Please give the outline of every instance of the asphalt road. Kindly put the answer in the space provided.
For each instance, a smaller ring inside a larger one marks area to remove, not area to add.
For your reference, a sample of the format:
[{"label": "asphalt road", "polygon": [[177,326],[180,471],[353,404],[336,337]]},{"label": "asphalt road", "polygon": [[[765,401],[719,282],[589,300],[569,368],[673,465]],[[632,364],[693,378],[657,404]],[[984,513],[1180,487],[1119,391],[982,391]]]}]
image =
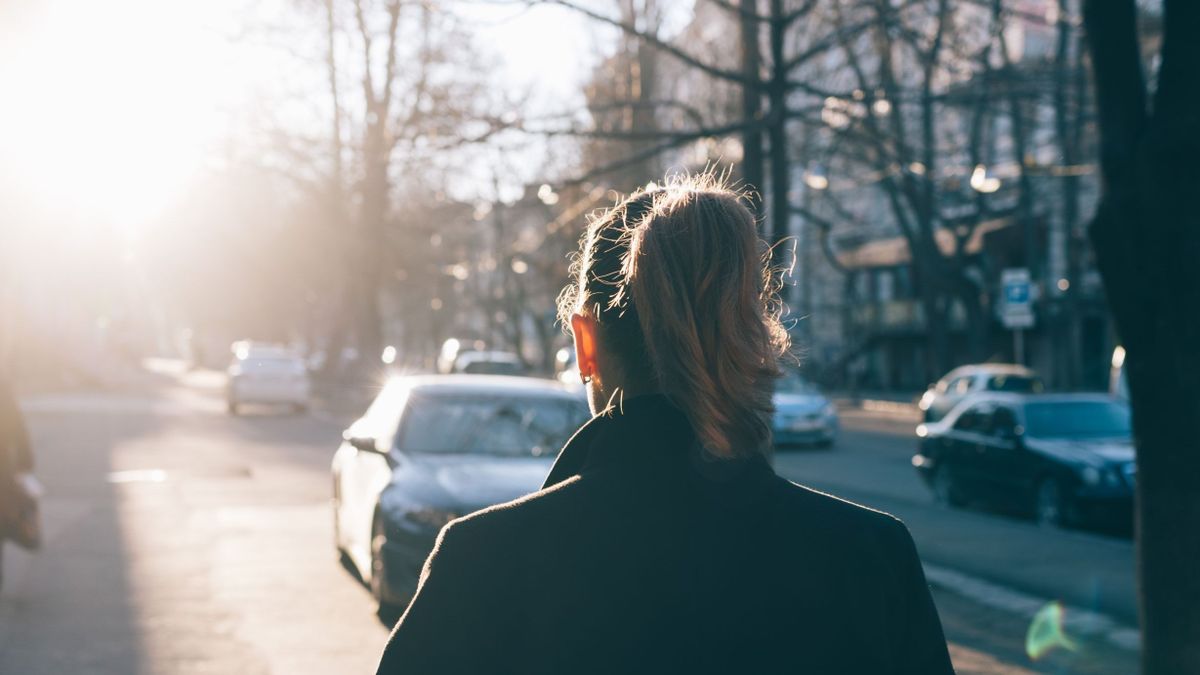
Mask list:
[{"label": "asphalt road", "polygon": [[[915,447],[912,425],[898,420],[885,425],[876,417],[870,421],[846,420],[850,428],[833,451],[785,451],[776,455],[776,471],[789,479],[898,516],[909,526],[924,560],[1009,587],[1107,614],[1134,625],[1137,620],[1133,543],[1129,539],[1088,532],[1043,529],[1022,518],[976,509],[950,509],[936,504],[910,463]],[[870,427],[870,430],[856,430],[852,427]]]},{"label": "asphalt road", "polygon": [[[263,409],[235,419],[226,415],[216,375],[172,377],[159,374],[120,391],[35,396],[23,401],[38,455],[38,474],[48,490],[44,502],[45,551],[33,556],[8,548],[0,609],[0,674],[89,673],[120,675],[150,673],[371,673],[388,632],[375,616],[369,594],[338,564],[333,551],[328,464],[343,422],[328,415],[287,415]],[[848,417],[842,442],[832,451],[788,451],[777,456],[778,471],[792,479],[904,517],[926,561],[1077,606],[1132,612],[1132,550],[1129,542],[1084,534],[1049,532],[1002,516],[934,507],[908,464],[911,446],[902,423]],[[1025,618],[935,587],[935,595],[960,673],[1132,673],[1133,655],[1086,643],[1034,664],[1024,655]]]}]

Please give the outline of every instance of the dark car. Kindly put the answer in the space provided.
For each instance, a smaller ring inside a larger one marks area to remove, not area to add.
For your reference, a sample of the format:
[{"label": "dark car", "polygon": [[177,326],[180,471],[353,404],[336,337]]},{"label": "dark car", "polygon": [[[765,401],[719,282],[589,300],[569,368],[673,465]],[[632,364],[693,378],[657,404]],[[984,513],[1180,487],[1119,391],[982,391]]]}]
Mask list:
[{"label": "dark car", "polygon": [[957,506],[973,500],[1026,513],[1042,524],[1061,527],[1086,524],[1126,527],[1131,523],[1136,468],[1129,409],[1124,401],[1102,394],[1021,395],[1017,394],[980,394],[964,400],[942,420],[918,426],[919,448],[912,462],[940,501]]},{"label": "dark car", "polygon": [[333,460],[335,543],[345,562],[362,576],[380,605],[381,614],[392,613],[408,602],[439,530],[453,518],[539,490],[560,448],[590,415],[583,400],[554,381],[489,375],[435,375],[397,378],[387,384],[364,415],[347,430]]}]

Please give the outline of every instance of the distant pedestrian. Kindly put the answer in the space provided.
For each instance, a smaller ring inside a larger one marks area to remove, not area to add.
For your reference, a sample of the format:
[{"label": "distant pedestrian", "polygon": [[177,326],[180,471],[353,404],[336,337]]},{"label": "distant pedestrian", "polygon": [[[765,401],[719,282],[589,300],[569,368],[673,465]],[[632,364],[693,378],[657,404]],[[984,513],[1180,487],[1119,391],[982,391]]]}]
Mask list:
[{"label": "distant pedestrian", "polygon": [[3,548],[6,540],[12,539],[27,547],[37,546],[36,496],[31,488],[31,476],[34,466],[28,433],[9,378],[0,371],[0,587],[3,582]]},{"label": "distant pedestrian", "polygon": [[442,530],[413,600],[391,636],[377,671],[382,674],[459,673],[771,673],[941,675],[952,672],[944,637],[912,539],[904,525],[890,516],[788,482],[775,474],[768,461],[772,389],[787,342],[753,215],[735,194],[706,176],[640,191],[589,225],[576,266],[577,282],[562,295],[560,313],[571,325],[579,368],[596,415],[564,447],[541,492],[455,520]]}]

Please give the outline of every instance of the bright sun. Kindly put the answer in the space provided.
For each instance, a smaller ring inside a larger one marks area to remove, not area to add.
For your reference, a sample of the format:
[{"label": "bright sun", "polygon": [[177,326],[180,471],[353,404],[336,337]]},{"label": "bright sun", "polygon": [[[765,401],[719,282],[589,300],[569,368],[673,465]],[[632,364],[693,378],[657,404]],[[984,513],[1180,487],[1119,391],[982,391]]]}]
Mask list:
[{"label": "bright sun", "polygon": [[237,54],[214,21],[233,8],[233,0],[197,2],[185,0],[68,0],[50,3],[20,0],[0,13],[7,26],[0,37],[0,82],[8,93],[1,119],[5,171],[25,195],[118,228],[137,228],[175,196],[202,165],[210,147],[225,132],[227,110],[249,85]]}]

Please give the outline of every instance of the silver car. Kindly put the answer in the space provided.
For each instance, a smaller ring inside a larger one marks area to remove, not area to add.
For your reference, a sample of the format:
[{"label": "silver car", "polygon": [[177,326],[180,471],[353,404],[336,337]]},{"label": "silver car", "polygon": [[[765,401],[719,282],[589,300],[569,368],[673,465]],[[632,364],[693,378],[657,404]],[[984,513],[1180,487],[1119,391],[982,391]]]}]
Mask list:
[{"label": "silver car", "polygon": [[777,381],[773,400],[775,411],[773,422],[773,435],[776,446],[803,444],[830,447],[836,442],[839,426],[839,419],[835,406],[811,383],[794,373],[788,373]]},{"label": "silver car", "polygon": [[1041,394],[1045,388],[1040,376],[1034,371],[1024,366],[1013,364],[973,364],[959,367],[951,371],[928,389],[919,400],[918,407],[923,413],[924,421],[933,422],[945,416],[960,402],[972,394],[983,392],[1005,392],[1023,394]]},{"label": "silver car", "polygon": [[441,527],[452,519],[538,490],[563,444],[591,416],[585,402],[553,380],[468,374],[401,377],[388,382],[364,415],[347,429],[332,462],[335,544],[345,563],[367,582],[383,614],[398,612],[408,602]]}]

